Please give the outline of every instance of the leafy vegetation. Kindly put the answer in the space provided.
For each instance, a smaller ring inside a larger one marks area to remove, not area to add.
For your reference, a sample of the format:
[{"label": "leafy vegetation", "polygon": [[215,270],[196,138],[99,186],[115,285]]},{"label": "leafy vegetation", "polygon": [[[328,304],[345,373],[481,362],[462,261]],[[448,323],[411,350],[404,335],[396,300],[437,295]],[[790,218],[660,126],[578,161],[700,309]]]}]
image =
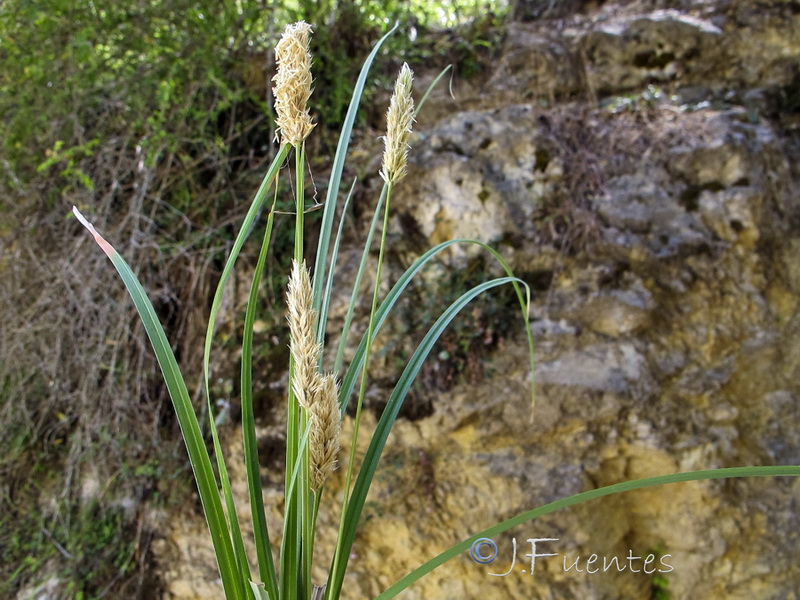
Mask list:
[{"label": "leafy vegetation", "polygon": [[[651,586],[651,600],[670,600],[671,596],[669,585],[669,578],[667,574],[659,572],[653,574]],[[661,542],[649,552],[654,555],[659,563],[667,554],[666,546]]]},{"label": "leafy vegetation", "polygon": [[[405,53],[413,30],[420,37],[441,27],[454,27],[483,11],[483,3],[408,3],[366,1],[217,3],[200,0],[134,0],[123,4],[9,0],[0,6],[0,245],[0,312],[0,414],[7,426],[0,434],[0,513],[16,516],[3,524],[0,541],[5,557],[0,574],[10,595],[43,572],[77,578],[65,556],[44,543],[34,552],[20,542],[39,524],[55,532],[54,516],[42,508],[41,494],[59,498],[58,514],[75,512],[84,469],[102,455],[99,477],[115,481],[99,510],[113,511],[113,498],[126,493],[140,502],[132,514],[121,516],[127,525],[140,519],[147,504],[167,501],[151,491],[154,479],[139,474],[127,464],[159,464],[168,481],[186,469],[178,442],[178,425],[167,404],[154,361],[143,342],[144,329],[114,309],[126,300],[97,255],[80,239],[64,234],[64,216],[73,203],[91,213],[106,233],[137,248],[134,266],[152,297],[182,365],[196,362],[213,287],[235,236],[234,224],[276,150],[271,95],[272,48],[283,23],[303,18],[318,26],[314,42],[318,130],[315,175],[325,186],[326,154],[331,154],[336,137],[326,129],[341,120],[359,65],[376,39],[398,20],[404,33],[394,36],[376,62],[377,79],[365,89],[366,96],[387,88],[396,65],[388,55]],[[277,226],[272,249],[277,261],[267,269],[267,308],[257,317],[271,327],[283,328],[282,308],[278,306],[292,249],[291,229]],[[33,464],[54,476],[48,491],[24,485]],[[236,393],[235,376],[222,364],[214,380],[227,382],[220,395]],[[219,321],[225,348],[238,339],[226,313]],[[140,571],[127,568],[110,577],[113,591]],[[90,598],[93,584],[90,570],[78,586]],[[70,527],[57,533],[67,539],[80,534]],[[110,551],[124,540],[106,538]],[[292,187],[282,179],[282,198]]]},{"label": "leafy vegetation", "polygon": [[[214,294],[203,349],[203,384],[218,475],[214,471],[184,376],[148,295],[126,261],[95,229],[75,207],[73,212],[113,264],[132,299],[153,348],[171,398],[193,470],[217,560],[225,597],[231,600],[339,598],[366,497],[389,434],[411,386],[433,346],[456,315],[481,293],[509,283],[517,294],[533,368],[533,340],[528,318],[530,291],[495,250],[474,240],[455,240],[435,246],[416,261],[378,303],[393,187],[405,176],[409,137],[416,112],[412,95],[412,72],[405,63],[400,71],[389,107],[381,176],[385,184],[376,203],[375,214],[383,216],[368,326],[339,386],[334,374],[321,372],[328,338],[326,325],[336,270],[340,235],[333,236],[342,171],[366,78],[377,51],[393,30],[382,38],[363,66],[343,123],[320,226],[312,281],[305,262],[305,212],[310,208],[305,201],[306,139],[314,127],[307,105],[311,92],[310,26],[302,21],[287,27],[276,49],[277,63],[275,111],[282,144],[245,216]],[[289,383],[288,387],[283,522],[279,559],[275,564],[265,514],[253,408],[253,325],[260,283],[269,251],[278,198],[274,195],[247,302],[241,354],[241,398],[244,453],[259,576],[252,576],[213,410],[209,378],[213,339],[223,293],[245,241],[269,195],[284,161],[294,155],[294,260],[287,295],[290,331]],[[433,257],[454,243],[479,245],[496,260],[507,275],[474,285],[452,302],[425,333],[394,388],[362,460],[356,460],[360,419],[364,402],[373,342],[403,291]],[[327,479],[337,459],[342,416],[359,381],[337,540],[326,584],[320,586],[311,580],[317,517]],[[341,345],[347,342],[350,322],[346,321],[339,337]],[[368,240],[361,259],[362,268],[372,247]],[[351,306],[358,303],[359,283],[354,286]],[[367,239],[371,240],[378,221],[374,219]]]},{"label": "leafy vegetation", "polygon": [[[153,533],[139,528],[146,505],[166,502],[161,495],[187,479],[185,459],[176,461],[178,422],[168,406],[141,326],[119,308],[128,302],[97,250],[64,225],[67,207],[75,202],[89,212],[107,235],[131,249],[156,315],[175,342],[171,349],[181,365],[199,364],[208,307],[248,205],[244,204],[277,151],[273,141],[269,52],[279,23],[302,17],[325,25],[314,49],[329,78],[316,80],[320,130],[341,118],[361,52],[398,17],[408,35],[396,35],[386,47],[394,53],[425,59],[442,49],[442,38],[424,37],[442,15],[425,12],[438,4],[414,1],[412,13],[401,13],[401,3],[355,2],[297,2],[287,5],[138,0],[117,6],[50,0],[44,4],[7,0],[0,8],[0,135],[1,252],[0,387],[0,547],[5,560],[0,567],[0,594],[11,596],[22,588],[53,575],[66,597],[153,597],[157,592],[141,579],[144,540]],[[474,535],[426,564],[383,594],[388,599],[446,560],[464,552],[476,536],[493,535],[532,518],[578,502],[646,486],[702,479],[798,474],[798,467],[763,467],[689,473],[624,483],[561,500]],[[497,42],[491,18],[451,32],[462,74],[479,71],[482,59],[471,39],[488,50]],[[225,351],[239,342],[231,318],[220,311],[218,322],[222,362],[216,375],[226,398],[237,391]],[[371,473],[358,480],[334,581],[345,573],[349,528],[362,511]],[[98,498],[81,498],[90,465],[99,469],[98,480],[108,482]],[[295,237],[275,235],[272,255],[291,257]],[[442,355],[475,343],[464,330],[444,350],[424,349]],[[392,59],[380,55],[376,88],[386,87]],[[385,421],[369,458],[375,465],[388,430]],[[646,98],[622,105],[623,113],[650,107]],[[271,287],[273,295],[281,296],[283,269],[278,267]],[[407,47],[413,30],[421,37],[416,51]],[[195,439],[195,451],[202,456],[209,439]],[[241,257],[252,260],[258,248],[243,247]],[[462,14],[442,9],[446,19],[463,19]],[[665,582],[653,580],[653,593],[664,591]],[[402,404],[402,392],[392,397],[393,410]],[[324,157],[327,140],[321,134],[318,149]],[[187,416],[196,398],[193,394],[184,405]],[[305,443],[294,435],[295,451]],[[291,186],[278,192],[291,197]],[[302,553],[290,547],[287,557]]]},{"label": "leafy vegetation", "polygon": [[[31,510],[6,512],[0,522],[4,535],[4,562],[14,566],[14,571],[0,585],[0,594],[11,598],[19,579],[25,579],[41,569],[47,569],[50,576],[64,581],[65,597],[89,599],[102,597],[111,588],[121,589],[137,567],[137,558],[140,547],[145,547],[149,540],[141,537],[122,506],[104,507],[97,501],[90,501],[85,505],[61,502],[51,516]],[[53,572],[52,565],[56,563],[61,566]]]}]

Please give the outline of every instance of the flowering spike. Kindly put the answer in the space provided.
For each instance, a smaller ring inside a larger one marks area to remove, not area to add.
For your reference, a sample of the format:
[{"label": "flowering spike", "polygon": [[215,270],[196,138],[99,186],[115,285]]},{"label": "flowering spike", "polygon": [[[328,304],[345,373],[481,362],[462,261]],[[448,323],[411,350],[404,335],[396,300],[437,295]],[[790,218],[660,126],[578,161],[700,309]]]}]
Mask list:
[{"label": "flowering spike", "polygon": [[281,137],[281,144],[297,145],[304,141],[314,127],[308,110],[307,103],[312,92],[311,59],[309,48],[310,35],[312,31],[311,26],[303,21],[287,26],[275,49],[277,70],[273,80],[275,84],[273,91],[275,99],[276,121]]},{"label": "flowering spike", "polygon": [[398,76],[387,114],[387,134],[384,138],[385,148],[383,159],[383,164],[380,174],[386,183],[395,183],[404,177],[406,173],[407,157],[409,147],[408,143],[414,119],[414,102],[411,94],[412,90],[413,73],[405,62]]}]

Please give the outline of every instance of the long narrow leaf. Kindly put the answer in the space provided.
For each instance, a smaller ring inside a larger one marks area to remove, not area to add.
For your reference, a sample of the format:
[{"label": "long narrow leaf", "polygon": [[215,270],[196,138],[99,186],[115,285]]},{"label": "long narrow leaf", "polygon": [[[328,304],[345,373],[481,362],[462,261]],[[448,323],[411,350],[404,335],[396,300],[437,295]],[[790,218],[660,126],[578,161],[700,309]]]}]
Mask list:
[{"label": "long narrow leaf", "polygon": [[[340,219],[336,237],[334,241],[333,248],[331,255],[331,261],[330,274],[326,281],[326,287],[323,294],[322,301],[322,312],[328,313],[332,291],[333,279],[332,275],[335,270],[340,246],[343,234],[343,230],[349,205],[357,182],[354,180],[349,191],[344,203],[342,213]],[[324,339],[324,331],[318,328],[318,340]],[[337,364],[334,368],[334,373],[338,372],[339,367]],[[320,357],[320,369],[322,366],[322,354]]]},{"label": "long narrow leaf", "polygon": [[384,185],[378,200],[373,217],[370,224],[353,286],[350,302],[347,310],[342,329],[334,365],[334,373],[340,371],[344,355],[344,351],[349,333],[360,289],[375,231],[381,215],[381,210],[387,194],[388,186]]},{"label": "long narrow leaf", "polygon": [[445,69],[440,72],[440,73],[429,86],[417,105],[414,112],[414,116],[417,116],[433,90],[438,83],[447,72],[452,69],[452,65],[448,65]]},{"label": "long narrow leaf", "polygon": [[276,600],[278,596],[278,582],[273,560],[265,512],[256,437],[253,403],[252,376],[252,362],[253,328],[258,300],[258,291],[266,261],[273,227],[275,205],[274,201],[268,217],[264,237],[252,281],[245,317],[243,332],[241,368],[241,397],[243,442],[245,455],[251,511],[253,522],[259,574],[266,590],[258,589]]},{"label": "long narrow leaf", "polygon": [[243,583],[250,580],[249,564],[245,550],[227,470],[222,451],[216,424],[213,418],[211,394],[209,383],[211,345],[224,289],[240,251],[265,200],[270,186],[289,150],[288,145],[283,145],[269,168],[241,226],[217,286],[211,308],[204,346],[203,367],[204,384],[209,416],[209,427],[213,443],[223,496],[225,500],[229,522],[230,532],[240,574],[241,592],[252,599],[252,591]]},{"label": "long narrow leaf", "polygon": [[472,300],[480,294],[495,287],[515,282],[528,288],[523,281],[513,277],[502,277],[475,286],[450,305],[429,330],[410,359],[391,395],[377,426],[363,460],[348,506],[342,534],[338,541],[328,585],[329,591],[328,598],[337,598],[341,590],[350,553],[366,497],[388,436],[411,386],[429,353],[444,330],[457,314]]},{"label": "long narrow leaf", "polygon": [[150,340],[174,407],[185,443],[212,539],[225,595],[228,600],[244,600],[244,594],[226,520],[217,488],[210,457],[204,443],[202,434],[186,385],[164,331],[144,289],[127,263],[117,252],[94,228],[74,206],[72,211],[84,227],[93,235],[96,242],[109,258],[118,272],[135,305]]},{"label": "long narrow leaf", "polygon": [[577,494],[545,505],[534,510],[530,510],[475,534],[428,561],[404,577],[378,596],[375,600],[390,600],[418,580],[446,562],[468,550],[476,540],[486,537],[490,538],[531,520],[571,506],[606,496],[651,487],[684,482],[731,478],[777,476],[800,476],[800,466],[755,466],[714,469],[672,474],[628,481]]},{"label": "long narrow leaf", "polygon": [[265,200],[270,187],[290,149],[290,145],[283,145],[280,149],[263,180],[246,215],[226,263],[219,281],[212,304],[204,345],[204,375],[206,390],[208,389],[210,354],[214,330],[225,286],[241,249],[249,232]]},{"label": "long narrow leaf", "polygon": [[297,430],[297,451],[291,459],[287,455],[286,470],[285,497],[283,537],[281,549],[281,579],[280,598],[292,600],[300,598],[298,589],[300,573],[298,573],[301,532],[298,523],[298,516],[302,507],[298,506],[302,499],[301,495],[296,493],[298,482],[302,477],[304,455],[307,455],[307,444],[310,433],[310,422],[306,422],[302,434]]},{"label": "long narrow leaf", "polygon": [[[377,335],[382,325],[406,288],[417,274],[439,253],[454,244],[476,244],[491,254],[499,263],[509,277],[515,276],[506,262],[498,252],[483,242],[470,239],[454,239],[439,244],[429,250],[417,259],[414,264],[405,271],[387,295],[376,314],[374,337]],[[347,407],[363,362],[367,341],[365,335],[361,341],[342,381],[340,396],[343,414]],[[529,302],[523,296],[518,285],[514,284],[525,320],[525,325],[531,363],[533,369],[533,338],[527,318],[527,314]],[[532,402],[534,397],[532,392]]]},{"label": "long narrow leaf", "polygon": [[[372,240],[386,195],[388,188],[384,185],[377,203],[368,233],[354,285],[353,291],[346,315],[340,338],[334,365],[334,372],[338,372],[341,366],[352,319],[358,291],[360,287]],[[414,111],[415,118],[419,112],[432,91],[451,66],[447,66],[429,86]],[[335,257],[331,257],[331,266],[322,309],[322,313],[327,315],[330,290],[332,285],[335,261]],[[324,334],[324,323],[318,330],[318,340],[322,342]]]},{"label": "long narrow leaf", "polygon": [[[398,27],[400,23],[396,23],[393,28],[379,40],[365,61],[356,83],[348,110],[342,127],[332,168],[324,207],[319,240],[313,277],[313,287],[314,293],[313,306],[318,315],[318,340],[322,341],[327,321],[327,309],[323,312],[322,293],[326,286],[324,284],[336,203],[338,197],[342,174],[356,116],[370,68],[380,48],[386,40]],[[333,275],[331,271],[329,278]]]},{"label": "long narrow leaf", "polygon": [[250,570],[240,526],[238,519],[228,472],[224,460],[216,425],[209,409],[210,430],[212,434],[212,439],[220,480],[220,485],[225,503],[229,524],[229,528],[239,575],[238,583],[240,584],[242,593],[249,599],[254,600],[251,589],[245,584],[251,580]]}]

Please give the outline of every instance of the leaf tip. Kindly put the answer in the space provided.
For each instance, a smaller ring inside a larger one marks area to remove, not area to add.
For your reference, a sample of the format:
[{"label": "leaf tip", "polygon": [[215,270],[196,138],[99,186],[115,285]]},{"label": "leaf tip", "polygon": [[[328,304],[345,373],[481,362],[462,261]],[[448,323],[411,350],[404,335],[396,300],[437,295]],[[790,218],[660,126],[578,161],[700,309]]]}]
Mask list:
[{"label": "leaf tip", "polygon": [[77,207],[77,206],[73,205],[72,210],[73,215],[75,216],[82,225],[91,231],[93,228],[89,222],[85,218]]},{"label": "leaf tip", "polygon": [[95,241],[110,259],[116,252],[113,247],[99,234],[91,223],[85,218],[77,207],[73,205],[72,212],[78,220],[92,235]]}]

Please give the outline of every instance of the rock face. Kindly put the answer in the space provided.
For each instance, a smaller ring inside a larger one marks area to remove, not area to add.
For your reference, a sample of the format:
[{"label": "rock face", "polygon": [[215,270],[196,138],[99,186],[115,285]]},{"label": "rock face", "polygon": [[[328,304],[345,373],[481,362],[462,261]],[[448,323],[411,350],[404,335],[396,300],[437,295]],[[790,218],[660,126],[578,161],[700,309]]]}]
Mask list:
[{"label": "rock face", "polygon": [[[510,24],[502,54],[482,87],[472,81],[459,102],[436,95],[413,148],[410,175],[396,190],[392,233],[397,240],[423,239],[428,246],[454,237],[472,237],[498,246],[520,276],[533,284],[532,324],[537,342],[537,405],[531,423],[526,349],[522,333],[508,339],[492,358],[493,377],[437,395],[430,417],[397,423],[375,482],[344,586],[343,598],[373,597],[407,572],[449,546],[516,514],[576,493],[635,478],[717,467],[800,464],[800,315],[800,221],[797,112],[800,65],[800,15],[795,2],[725,2],[604,4],[569,19]],[[800,480],[753,478],[662,486],[592,501],[530,522],[494,538],[500,552],[494,563],[478,564],[465,552],[404,592],[401,598],[663,598],[668,589],[671,598],[797,598],[800,564]],[[166,599],[212,597],[183,592],[180,562],[198,560],[190,551],[163,553],[172,573]],[[321,555],[329,551],[337,521],[336,501],[321,513]],[[463,249],[445,255],[445,268],[463,269],[476,259],[476,251]],[[368,414],[364,435],[375,425]]]}]

